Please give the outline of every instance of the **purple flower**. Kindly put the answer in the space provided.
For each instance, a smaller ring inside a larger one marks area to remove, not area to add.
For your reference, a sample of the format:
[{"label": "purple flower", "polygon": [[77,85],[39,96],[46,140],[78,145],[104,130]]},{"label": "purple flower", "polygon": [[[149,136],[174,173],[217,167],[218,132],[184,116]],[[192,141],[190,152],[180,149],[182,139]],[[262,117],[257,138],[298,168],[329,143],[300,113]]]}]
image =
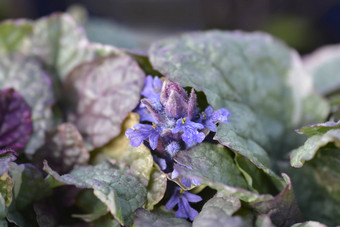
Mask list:
[{"label": "purple flower", "polygon": [[162,89],[162,83],[161,79],[157,77],[154,78],[150,75],[146,77],[145,81],[145,85],[143,91],[140,93],[144,96],[153,102],[157,101],[158,103],[160,99],[161,87]]},{"label": "purple flower", "polygon": [[153,123],[153,125],[139,124],[135,124],[134,128],[126,130],[126,134],[125,132],[126,137],[130,139],[130,145],[134,147],[138,147],[144,140],[148,138],[149,140],[150,146],[153,150],[156,149],[158,143],[158,139],[161,132],[161,130],[157,125]]},{"label": "purple flower", "polygon": [[205,127],[214,132],[216,132],[216,123],[219,122],[228,122],[228,117],[230,116],[230,112],[227,109],[223,108],[219,109],[218,111],[214,111],[212,107],[210,106],[209,106],[200,114],[200,118],[199,120]]},{"label": "purple flower", "polygon": [[[201,181],[195,178],[190,178],[182,177],[181,182],[182,185],[188,188],[192,187],[190,186],[192,185],[196,186],[201,185]],[[175,168],[171,174],[171,179],[174,179],[178,177],[179,175],[179,173]],[[182,167],[192,169],[192,168],[188,166],[184,166],[177,163],[177,165],[182,166]]]},{"label": "purple flower", "polygon": [[193,122],[185,117],[177,120],[175,128],[172,129],[172,133],[177,133],[181,131],[183,131],[182,138],[183,140],[189,147],[195,144],[196,143],[200,143],[204,140],[205,136],[206,135],[202,132],[197,131],[200,129],[204,129],[204,127],[202,124]]},{"label": "purple flower", "polygon": [[140,115],[140,121],[143,122],[143,121],[154,122],[155,120],[153,116],[150,111],[146,108],[144,104],[141,103],[137,108],[137,109],[134,111]]},{"label": "purple flower", "polygon": [[178,205],[178,209],[175,214],[175,217],[180,218],[188,218],[192,221],[198,213],[197,211],[190,206],[189,202],[193,202],[195,203],[201,201],[202,199],[200,196],[193,194],[183,190],[178,187],[176,187],[174,191],[174,193],[166,204],[166,208],[167,210],[171,210],[177,205]]},{"label": "purple flower", "polygon": [[[145,85],[143,91],[140,93],[147,98],[154,109],[161,110],[162,106],[160,102],[160,94],[162,86],[162,82],[160,78],[156,77],[154,78],[151,76],[147,76],[145,80]],[[141,121],[145,121],[154,122],[155,120],[154,116],[152,114],[146,107],[142,102],[135,111],[140,115]]]}]

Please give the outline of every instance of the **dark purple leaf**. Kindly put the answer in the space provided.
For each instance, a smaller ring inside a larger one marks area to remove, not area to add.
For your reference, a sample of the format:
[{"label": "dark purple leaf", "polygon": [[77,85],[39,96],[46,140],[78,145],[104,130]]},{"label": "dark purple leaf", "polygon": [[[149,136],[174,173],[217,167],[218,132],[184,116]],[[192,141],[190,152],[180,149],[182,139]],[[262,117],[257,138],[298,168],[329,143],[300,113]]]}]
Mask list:
[{"label": "dark purple leaf", "polygon": [[84,137],[87,144],[92,148],[100,147],[104,145],[119,134],[121,130],[121,125],[127,114],[135,108],[139,101],[140,97],[140,93],[143,87],[144,79],[145,75],[135,60],[128,56],[108,56],[110,57],[101,58],[91,62],[83,64],[73,70],[68,76],[65,81],[65,100],[67,103],[69,120],[75,124]]},{"label": "dark purple leaf", "polygon": [[36,152],[35,157],[35,163],[39,168],[43,168],[43,160],[47,160],[50,166],[60,174],[64,174],[70,172],[74,168],[78,166],[87,164],[89,157],[89,152],[85,149],[82,137],[75,126],[70,123],[65,123],[60,125],[55,129],[47,134],[45,144]]},{"label": "dark purple leaf", "polygon": [[0,148],[7,148],[20,149],[24,148],[29,139],[32,132],[31,109],[21,95],[13,89],[5,89],[0,92]]},{"label": "dark purple leaf", "polygon": [[8,172],[9,168],[10,168],[9,163],[16,160],[17,158],[17,153],[14,151],[10,149],[0,149],[0,175],[1,177],[4,173]]}]

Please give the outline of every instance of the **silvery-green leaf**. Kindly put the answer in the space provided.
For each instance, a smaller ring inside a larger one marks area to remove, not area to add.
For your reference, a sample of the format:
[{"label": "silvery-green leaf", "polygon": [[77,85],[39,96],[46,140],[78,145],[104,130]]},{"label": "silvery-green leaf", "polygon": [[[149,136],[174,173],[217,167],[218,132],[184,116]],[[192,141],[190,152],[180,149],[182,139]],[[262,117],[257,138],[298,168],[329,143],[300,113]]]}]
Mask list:
[{"label": "silvery-green leaf", "polygon": [[217,193],[214,197],[207,201],[202,208],[202,211],[211,207],[215,207],[219,208],[226,214],[231,216],[232,215],[238,210],[241,208],[241,204],[240,200],[236,197],[229,195],[225,195],[221,193]]},{"label": "silvery-green leaf", "polygon": [[193,227],[200,227],[221,226],[226,226],[241,227],[245,226],[245,224],[242,219],[241,217],[237,216],[232,217],[226,213],[220,208],[216,206],[210,206],[205,209],[202,209],[202,210],[195,218],[193,222]]},{"label": "silvery-green leaf", "polygon": [[[318,152],[322,152],[321,148],[326,146],[328,143],[332,143],[336,146],[334,155],[340,153],[340,129],[332,129],[323,134],[317,134],[313,136],[308,139],[307,140],[304,145],[292,151],[290,155],[290,162],[292,166],[298,168],[302,167],[305,161],[309,161],[313,159],[317,153]],[[331,168],[338,166],[336,165]]]},{"label": "silvery-green leaf", "polygon": [[310,73],[313,77],[314,86],[318,92],[325,95],[331,93],[331,92],[340,88],[340,79],[338,73],[340,69],[340,45],[331,45],[329,46],[325,46],[318,49],[304,58],[304,64],[306,68]]},{"label": "silvery-green leaf", "polygon": [[42,67],[42,63],[36,59],[30,57],[26,57],[22,55],[9,55],[1,57],[0,66],[0,89],[9,88],[14,88],[25,100],[31,108],[31,116],[33,123],[33,132],[27,145],[26,146],[26,154],[32,155],[36,150],[39,147],[43,144],[45,137],[45,132],[49,130],[53,127],[53,117],[51,108],[54,103],[54,96],[50,77],[47,74]]},{"label": "silvery-green leaf", "polygon": [[175,160],[181,165],[175,164],[174,167],[183,177],[199,179],[202,183],[215,189],[222,193],[235,196],[244,201],[251,202],[272,198],[272,195],[260,195],[256,192],[252,192],[238,168],[236,166],[232,158],[231,152],[227,148],[220,145],[209,144],[207,143],[203,143],[194,147],[187,151],[179,151],[175,157]]},{"label": "silvery-green leaf", "polygon": [[72,17],[66,14],[53,14],[52,16],[41,18],[35,22],[32,37],[32,45],[31,54],[38,56],[50,66],[51,66],[55,69],[61,80],[63,80],[72,69],[79,64],[93,59],[94,54],[92,49],[88,47],[89,43],[83,29],[79,26],[76,23]]},{"label": "silvery-green leaf", "polygon": [[173,216],[175,215],[171,216],[162,215],[155,213],[143,209],[140,209],[136,210],[135,214],[137,217],[134,221],[134,225],[137,227],[156,227],[160,226],[165,227],[170,227],[174,226],[183,227],[190,227],[191,225],[189,222],[184,219],[176,218]]},{"label": "silvery-green leaf", "polygon": [[143,184],[139,182],[136,178],[124,171],[116,169],[110,163],[106,162],[100,164],[96,166],[92,166],[80,167],[73,170],[70,174],[60,175],[52,170],[45,161],[44,170],[48,172],[55,181],[60,182],[60,185],[73,185],[79,188],[86,189],[93,189],[94,195],[102,201],[108,208],[117,221],[121,224],[131,225],[132,221],[133,212],[144,204],[146,199],[146,190]]},{"label": "silvery-green leaf", "polygon": [[122,122],[126,118],[128,113],[132,111],[138,103],[140,98],[140,93],[144,83],[144,73],[140,68],[134,59],[128,56],[121,56],[110,56],[98,59],[94,61],[82,64],[72,71],[66,79],[64,88],[66,101],[68,102],[69,120],[75,124],[84,137],[90,148],[96,148],[101,147],[120,134]]},{"label": "silvery-green leaf", "polygon": [[334,129],[339,129],[340,127],[340,121],[336,122],[332,121],[328,121],[328,122],[305,126],[295,131],[298,132],[300,134],[304,134],[308,136],[312,136],[326,133],[328,131]]},{"label": "silvery-green leaf", "polygon": [[5,21],[0,24],[0,55],[12,53],[18,51],[22,53],[27,53],[29,49],[30,45],[30,34],[32,33],[33,27],[33,23],[30,21],[22,19],[18,19],[20,20],[9,20]]},{"label": "silvery-green leaf", "polygon": [[[224,107],[228,109],[231,113],[228,123],[220,124],[216,137],[221,143],[245,156],[261,168],[260,164],[268,168],[268,158],[263,148],[270,149],[271,152],[278,149],[277,143],[281,140],[287,130],[306,123],[305,119],[317,121],[323,118],[328,112],[328,104],[313,92],[311,79],[305,71],[298,55],[282,43],[263,33],[209,31],[205,32],[190,33],[177,37],[157,42],[151,46],[149,53],[151,62],[154,68],[170,79],[179,83],[183,86],[189,86],[204,92],[210,105],[217,109]],[[313,105],[321,107],[312,112],[305,109],[311,106],[310,96],[313,96]],[[304,105],[305,99],[310,104]]]}]

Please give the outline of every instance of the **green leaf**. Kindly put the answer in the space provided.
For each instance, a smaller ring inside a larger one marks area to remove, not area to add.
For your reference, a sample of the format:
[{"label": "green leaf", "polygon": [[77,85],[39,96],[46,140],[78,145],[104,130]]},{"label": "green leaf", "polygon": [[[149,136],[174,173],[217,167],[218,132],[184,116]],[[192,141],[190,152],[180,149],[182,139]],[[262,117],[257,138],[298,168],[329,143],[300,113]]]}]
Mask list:
[{"label": "green leaf", "polygon": [[262,201],[250,204],[250,205],[257,213],[270,215],[269,216],[274,225],[284,227],[288,227],[297,222],[302,220],[301,214],[296,202],[290,178],[285,174],[283,174],[283,178],[285,179],[286,185],[282,192],[281,192],[272,199]]},{"label": "green leaf", "polygon": [[7,227],[8,225],[7,221],[5,220],[0,220],[0,227]]},{"label": "green leaf", "polygon": [[41,62],[31,57],[26,57],[22,55],[9,55],[7,56],[2,56],[0,63],[0,89],[9,88],[13,88],[21,94],[32,109],[31,117],[33,122],[33,132],[27,145],[26,146],[26,153],[31,155],[43,144],[45,137],[45,132],[53,128],[53,116],[51,108],[54,103],[54,99],[53,90],[51,86],[51,80],[44,70]]},{"label": "green leaf", "polygon": [[[294,189],[295,197],[301,210],[306,220],[314,220],[319,221],[327,225],[331,226],[335,226],[339,224],[340,209],[340,205],[339,200],[336,200],[333,195],[329,193],[325,187],[329,185],[324,185],[320,184],[314,167],[308,162],[301,168],[291,168],[287,162],[287,166],[283,165],[281,167],[281,171],[285,171],[291,176],[292,182]],[[329,182],[330,185],[335,185],[339,183],[333,182]]]},{"label": "green leaf", "polygon": [[157,203],[160,202],[164,195],[166,190],[167,184],[167,178],[165,174],[160,170],[156,167],[153,167],[151,171],[149,183],[147,187],[147,200],[145,205],[145,209],[152,210]]},{"label": "green leaf", "polygon": [[198,179],[204,184],[213,188],[221,192],[221,193],[233,195],[244,201],[251,202],[271,198],[271,195],[260,195],[254,192],[250,191],[251,190],[247,184],[241,173],[235,164],[231,155],[231,153],[227,148],[220,145],[209,144],[207,143],[203,143],[192,148],[188,151],[179,151],[175,157],[175,160],[181,165],[175,164],[174,167],[183,177]]},{"label": "green leaf", "polygon": [[311,136],[323,134],[330,130],[335,129],[339,129],[340,127],[340,121],[336,122],[328,121],[329,122],[315,124],[313,125],[305,126],[300,129],[296,130],[299,134],[304,134],[308,136]]},{"label": "green leaf", "polygon": [[[311,137],[306,141],[304,145],[292,151],[291,155],[290,156],[291,161],[290,162],[293,167],[298,168],[302,167],[303,166],[305,161],[309,161],[313,159],[318,152],[321,153],[322,149],[321,148],[326,146],[328,143],[332,143],[336,146],[335,150],[333,149],[335,153],[334,154],[336,158],[338,153],[340,153],[339,149],[340,147],[340,129],[333,129],[328,131],[324,134],[318,134]],[[337,167],[337,163],[336,165],[331,168]],[[324,153],[320,154],[321,155]]]},{"label": "green leaf", "polygon": [[138,103],[140,98],[140,93],[143,87],[145,75],[138,65],[136,61],[130,57],[122,56],[110,56],[98,59],[94,61],[82,64],[72,71],[64,82],[64,98],[68,105],[69,119],[76,125],[91,149],[100,147],[106,144],[121,133],[121,126],[128,113],[132,111]]},{"label": "green leaf", "polygon": [[9,20],[2,22],[0,25],[0,55],[7,54],[19,51],[23,53],[29,51],[30,43],[30,33],[31,35],[33,29],[33,25],[31,21],[25,20]]},{"label": "green leaf", "polygon": [[91,226],[94,227],[121,227],[121,225],[117,221],[113,219],[112,215],[107,215],[105,216],[100,218],[91,223]]},{"label": "green leaf", "polygon": [[74,217],[83,219],[85,221],[90,222],[94,220],[96,220],[101,217],[108,213],[109,211],[106,205],[102,202],[95,196],[94,195],[92,190],[83,190],[78,194],[76,204],[85,214],[77,214],[71,215]]},{"label": "green leaf", "polygon": [[146,146],[142,145],[138,147],[133,147],[129,145],[129,139],[125,135],[125,131],[133,126],[138,123],[140,118],[138,114],[134,113],[128,113],[128,115],[122,124],[121,133],[107,144],[103,147],[99,148],[94,151],[95,155],[94,160],[95,163],[100,161],[103,156],[104,155],[126,164],[130,169],[131,173],[139,179],[146,185],[148,185],[153,165],[153,159],[151,155],[150,151]]},{"label": "green leaf", "polygon": [[0,176],[0,190],[1,202],[1,206],[0,219],[4,217],[5,211],[10,205],[12,202],[13,197],[12,195],[12,191],[14,183],[12,179],[8,174],[7,172]]},{"label": "green leaf", "polygon": [[165,227],[170,227],[174,226],[183,227],[190,227],[191,225],[188,221],[179,218],[175,218],[174,215],[165,215],[153,213],[149,211],[143,209],[140,209],[136,210],[135,214],[137,217],[134,221],[134,225],[137,227],[156,227],[160,226]]},{"label": "green leaf", "polygon": [[49,186],[44,182],[42,173],[35,167],[30,164],[21,164],[19,165],[15,163],[11,163],[11,167],[9,173],[12,178],[14,182],[13,196],[15,201],[16,208],[20,210],[24,210],[28,206],[32,204],[33,202],[43,198],[51,193]]},{"label": "green leaf", "polygon": [[[299,125],[308,123],[301,120],[306,119],[317,121],[322,119],[328,112],[328,104],[313,92],[311,79],[304,70],[298,55],[280,42],[265,34],[258,33],[210,31],[199,33],[192,33],[158,42],[152,45],[149,51],[151,62],[154,68],[170,79],[179,83],[183,86],[189,86],[205,93],[209,104],[216,109],[223,107],[231,111],[230,122],[221,124],[215,137],[224,145],[247,157],[257,166],[263,168],[257,164],[268,167],[268,159],[263,148],[282,153],[278,148],[277,144],[287,131]],[[305,100],[309,100],[309,95],[314,97],[314,104],[321,107],[312,112],[308,112],[304,109],[311,105],[304,105]]]},{"label": "green leaf", "polygon": [[229,215],[221,208],[217,206],[209,206],[202,210],[195,218],[193,223],[193,227],[200,227],[221,226],[227,226],[240,227],[245,226],[245,224],[242,219],[241,217],[237,216],[233,217]]},{"label": "green leaf", "polygon": [[55,180],[67,185],[73,185],[79,188],[93,189],[94,195],[104,203],[105,203],[112,214],[119,223],[123,225],[130,225],[132,221],[133,212],[144,204],[146,199],[146,190],[142,183],[139,182],[136,178],[121,170],[115,169],[109,162],[105,162],[93,167],[94,166],[80,167],[73,170],[70,174],[66,174],[61,176],[52,170],[45,161],[44,170],[50,174]]},{"label": "green leaf", "polygon": [[92,60],[94,57],[94,53],[90,46],[82,28],[78,26],[72,17],[66,14],[54,14],[54,15],[40,19],[35,22],[32,37],[32,47],[31,54],[38,56],[50,66],[51,66],[55,69],[61,80],[65,79],[66,76],[73,68],[81,63]]},{"label": "green leaf", "polygon": [[13,195],[13,201],[8,211],[7,217],[8,221],[15,224],[19,226],[32,226],[36,223],[35,216],[32,206],[33,206],[33,203],[51,194],[51,191],[48,185],[44,182],[42,173],[36,168],[30,164],[21,164],[11,163],[11,167],[9,173],[12,178],[14,182]]},{"label": "green leaf", "polygon": [[39,168],[43,167],[43,160],[47,160],[50,166],[58,172],[62,174],[68,173],[74,168],[82,165],[86,165],[89,159],[89,152],[85,149],[82,137],[75,126],[70,123],[65,123],[60,125],[55,129],[47,133],[46,139],[44,145],[38,149],[34,157],[34,162]]},{"label": "green leaf", "polygon": [[248,159],[241,155],[236,153],[236,154],[234,158],[236,165],[243,175],[247,182],[249,186],[250,186],[259,193],[263,194],[267,193],[274,194],[278,193],[278,189],[277,191],[276,188],[273,184],[272,179],[264,172],[256,166],[251,163]]},{"label": "green leaf", "polygon": [[309,55],[305,57],[304,62],[305,66],[310,73],[313,77],[314,86],[319,93],[326,95],[340,88],[340,79],[338,75],[340,68],[340,55],[339,53],[340,49],[340,45],[332,45],[328,46],[325,46],[318,49]]},{"label": "green leaf", "polygon": [[207,201],[202,208],[202,211],[211,207],[216,207],[221,209],[226,214],[231,216],[232,215],[238,210],[241,208],[241,204],[240,200],[236,197],[229,195],[225,195],[221,193],[217,193],[214,197]]}]

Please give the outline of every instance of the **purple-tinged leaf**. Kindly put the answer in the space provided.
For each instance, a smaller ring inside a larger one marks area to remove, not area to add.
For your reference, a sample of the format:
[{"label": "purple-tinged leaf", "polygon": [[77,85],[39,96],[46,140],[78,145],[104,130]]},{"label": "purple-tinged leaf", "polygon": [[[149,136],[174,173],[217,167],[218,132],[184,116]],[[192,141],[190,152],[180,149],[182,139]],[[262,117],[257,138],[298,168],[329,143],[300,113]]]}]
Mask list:
[{"label": "purple-tinged leaf", "polygon": [[45,136],[45,132],[51,130],[54,123],[52,111],[52,106],[54,103],[54,95],[51,80],[47,73],[43,69],[42,63],[36,59],[30,57],[26,57],[22,55],[11,55],[9,56],[2,56],[0,63],[0,89],[8,88],[12,88],[19,92],[20,94],[31,108],[31,117],[33,124],[33,132],[25,148],[25,152],[30,155],[31,155],[43,144]]},{"label": "purple-tinged leaf", "polygon": [[13,89],[5,89],[0,91],[0,149],[6,148],[19,149],[24,148],[29,139],[32,129],[31,110],[27,103],[21,95]]},{"label": "purple-tinged leaf", "polygon": [[87,63],[81,65],[72,71],[65,80],[65,91],[69,109],[69,120],[75,124],[84,137],[86,142],[91,148],[95,148],[103,146],[120,133],[121,129],[121,125],[127,114],[133,110],[138,104],[145,77],[144,73],[135,60],[128,56],[109,56]]},{"label": "purple-tinged leaf", "polygon": [[17,153],[14,151],[10,149],[0,149],[0,176],[1,176],[9,170],[10,166],[9,164],[17,159]]},{"label": "purple-tinged leaf", "polygon": [[64,174],[69,172],[73,169],[78,166],[87,164],[89,157],[89,152],[85,149],[82,137],[75,126],[70,123],[65,123],[60,125],[55,129],[47,134],[45,143],[36,153],[34,159],[34,164],[40,168],[43,167],[43,160],[47,160],[50,166],[56,171],[61,174]]},{"label": "purple-tinged leaf", "polygon": [[283,174],[283,178],[284,178],[287,184],[283,191],[273,198],[268,200],[257,202],[250,205],[255,209],[255,211],[261,214],[268,214],[273,224],[277,226],[288,227],[302,220],[302,216],[300,211],[295,200],[295,198],[290,179],[286,174]]}]

